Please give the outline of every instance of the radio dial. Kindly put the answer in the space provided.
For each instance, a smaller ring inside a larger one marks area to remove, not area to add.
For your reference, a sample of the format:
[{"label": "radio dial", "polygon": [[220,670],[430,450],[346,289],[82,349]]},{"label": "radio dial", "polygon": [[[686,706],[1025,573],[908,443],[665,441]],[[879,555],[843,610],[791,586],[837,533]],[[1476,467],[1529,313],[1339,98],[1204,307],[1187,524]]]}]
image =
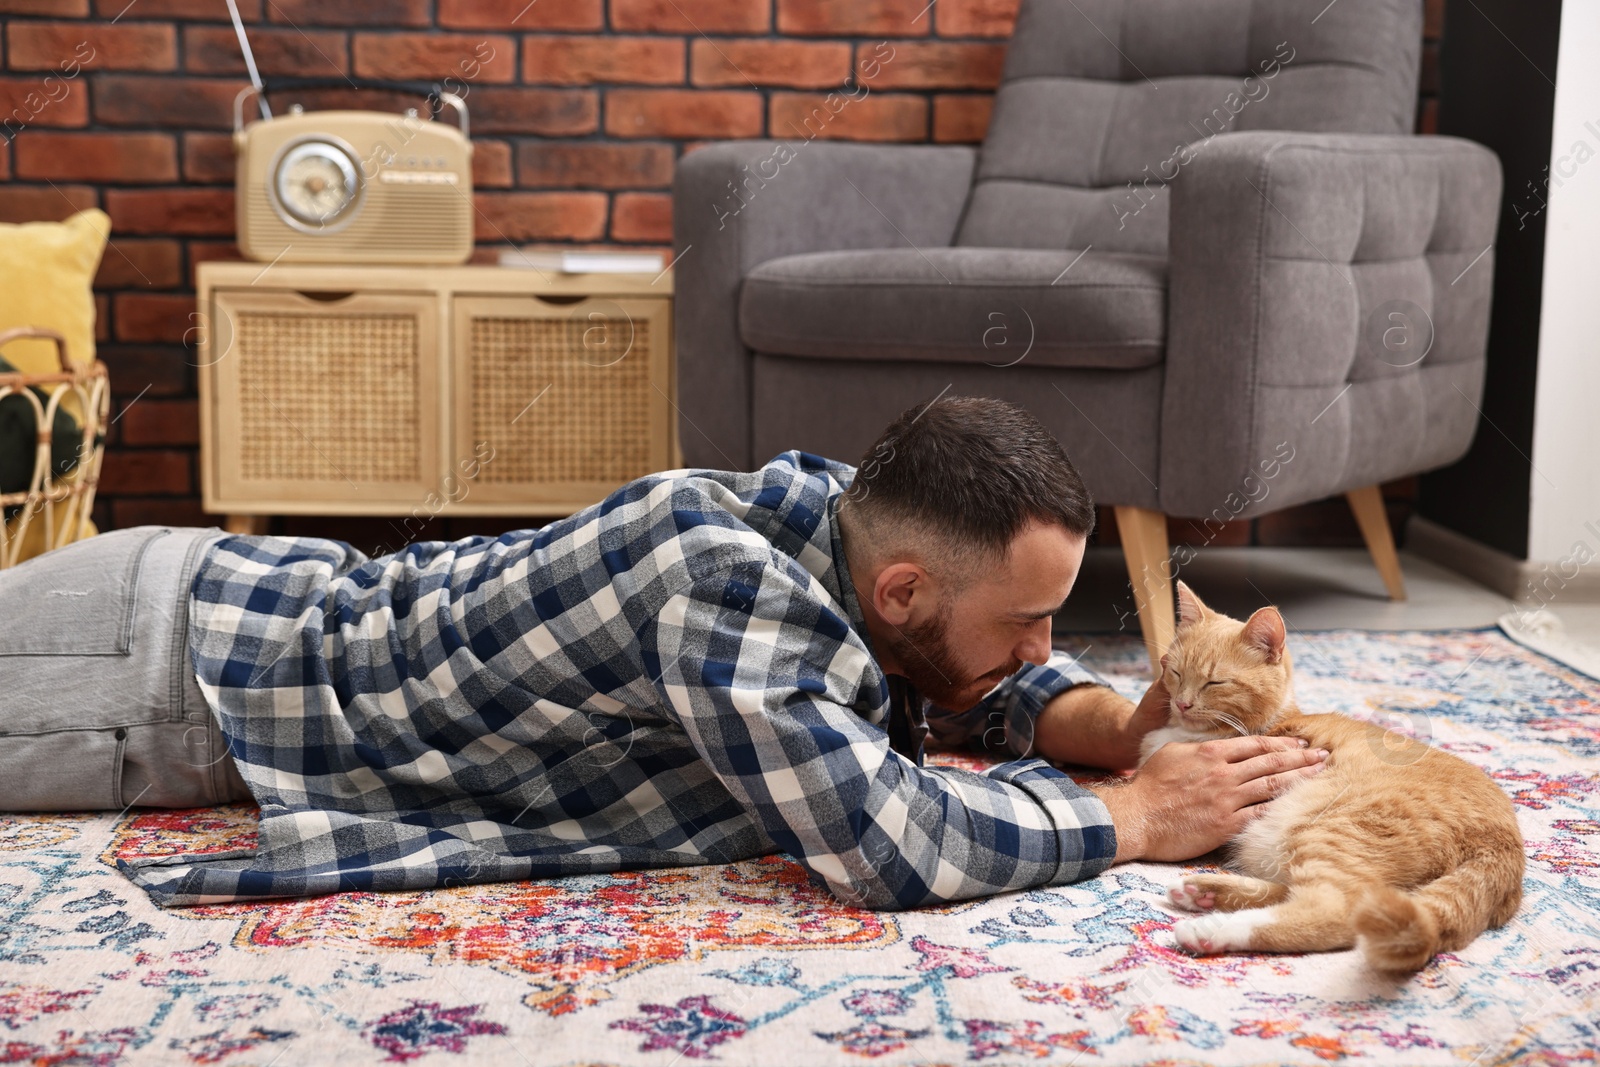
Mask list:
[{"label": "radio dial", "polygon": [[356,204],[360,190],[360,179],[356,164],[347,151],[329,141],[309,140],[295,146],[285,153],[277,169],[274,184],[275,200],[281,211],[303,226],[324,226],[341,220]]}]

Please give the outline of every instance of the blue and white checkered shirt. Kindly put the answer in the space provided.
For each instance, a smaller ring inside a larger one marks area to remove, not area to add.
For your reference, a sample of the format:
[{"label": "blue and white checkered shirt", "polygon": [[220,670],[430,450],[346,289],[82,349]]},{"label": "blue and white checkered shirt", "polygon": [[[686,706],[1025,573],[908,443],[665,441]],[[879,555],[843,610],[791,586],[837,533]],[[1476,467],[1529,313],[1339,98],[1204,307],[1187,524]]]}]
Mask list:
[{"label": "blue and white checkered shirt", "polygon": [[[400,890],[645,867],[724,863],[784,850],[844,902],[890,910],[1085,879],[1110,866],[1117,841],[1104,803],[1041,758],[1018,758],[981,772],[922,765],[920,743],[908,759],[889,744],[890,685],[872,656],[833,514],[855,468],[792,450],[752,473],[678,469],[627,483],[598,504],[542,528],[416,544],[372,560],[342,540],[233,534],[214,541],[197,572],[190,601],[193,665],[239,769],[262,809],[256,850],[122,862],[123,871],[163,906],[355,890]],[[1057,651],[1046,665],[1024,667],[964,714],[923,706],[933,737],[1029,756],[1034,718],[1055,693],[1099,678]]]}]

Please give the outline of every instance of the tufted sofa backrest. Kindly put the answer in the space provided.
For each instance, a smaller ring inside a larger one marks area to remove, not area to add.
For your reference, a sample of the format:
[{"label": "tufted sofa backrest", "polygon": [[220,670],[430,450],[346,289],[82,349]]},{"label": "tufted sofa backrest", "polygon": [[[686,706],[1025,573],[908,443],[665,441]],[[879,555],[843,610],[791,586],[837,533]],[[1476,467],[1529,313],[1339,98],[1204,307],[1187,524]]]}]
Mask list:
[{"label": "tufted sofa backrest", "polygon": [[974,246],[1166,253],[1170,181],[1220,132],[1271,130],[1404,134],[1413,130],[1422,28],[1422,0],[1040,0],[1024,0],[1015,28],[993,114],[956,244]]}]

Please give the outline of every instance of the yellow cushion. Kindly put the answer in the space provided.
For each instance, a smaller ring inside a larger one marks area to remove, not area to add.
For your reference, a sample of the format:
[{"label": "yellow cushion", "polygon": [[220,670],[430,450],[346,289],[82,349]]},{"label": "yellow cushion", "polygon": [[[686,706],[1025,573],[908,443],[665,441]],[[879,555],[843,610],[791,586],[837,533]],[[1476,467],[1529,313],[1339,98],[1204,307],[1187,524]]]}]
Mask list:
[{"label": "yellow cushion", "polygon": [[[70,360],[87,366],[95,359],[95,307],[91,285],[110,233],[110,217],[100,209],[90,207],[59,223],[39,222],[0,225],[0,332],[20,326],[39,326],[59,332],[66,338]],[[5,345],[5,357],[25,373],[48,373],[58,368],[54,345],[47,340],[26,339]]]},{"label": "yellow cushion", "polygon": [[[0,224],[0,332],[20,326],[37,326],[56,331],[66,338],[69,360],[86,367],[95,359],[95,306],[91,285],[110,233],[110,216],[96,207],[81,211],[62,222]],[[55,346],[48,340],[22,339],[4,345],[4,357],[24,373],[49,373],[59,369]],[[42,509],[28,525],[19,561],[44,552],[46,528]],[[58,545],[96,534],[98,529],[85,513],[77,532],[65,529],[66,507],[59,504],[55,509]],[[62,409],[81,422],[84,412],[75,394],[62,399]],[[64,480],[75,481],[85,472],[82,462]],[[13,535],[23,515],[19,514],[7,528]]]}]

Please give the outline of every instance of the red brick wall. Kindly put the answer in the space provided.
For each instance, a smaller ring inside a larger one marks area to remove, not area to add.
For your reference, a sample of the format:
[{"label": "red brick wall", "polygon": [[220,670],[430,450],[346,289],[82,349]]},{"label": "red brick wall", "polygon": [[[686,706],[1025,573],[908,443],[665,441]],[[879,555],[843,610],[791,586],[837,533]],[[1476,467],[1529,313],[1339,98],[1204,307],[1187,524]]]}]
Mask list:
[{"label": "red brick wall", "polygon": [[[873,80],[874,92],[827,123],[821,136],[873,141],[977,143],[983,135],[1017,0],[478,0],[238,0],[262,72],[425,79],[452,77],[465,91],[472,119],[479,259],[510,241],[667,246],[671,237],[670,181],[675,158],[700,142],[782,134],[887,40],[896,52]],[[110,213],[114,231],[96,282],[100,349],[116,388],[113,424],[95,516],[102,530],[146,523],[210,525],[221,520],[199,511],[196,382],[184,339],[191,324],[193,268],[206,259],[235,258],[231,100],[247,79],[223,0],[0,0],[0,116],[22,113],[0,143],[0,221],[59,219],[92,204]],[[1359,543],[1346,511],[1335,501],[1231,526],[1209,543]],[[365,549],[396,541],[386,520],[277,518],[272,531],[345,537]],[[1418,129],[1433,130],[1442,0],[1429,0]],[[454,537],[517,526],[515,519],[435,520],[414,537]],[[313,99],[391,108],[405,105],[395,97],[328,95]],[[1396,520],[1407,514],[1415,490],[1409,481],[1389,488]],[[1174,537],[1194,536],[1175,523]]]}]

